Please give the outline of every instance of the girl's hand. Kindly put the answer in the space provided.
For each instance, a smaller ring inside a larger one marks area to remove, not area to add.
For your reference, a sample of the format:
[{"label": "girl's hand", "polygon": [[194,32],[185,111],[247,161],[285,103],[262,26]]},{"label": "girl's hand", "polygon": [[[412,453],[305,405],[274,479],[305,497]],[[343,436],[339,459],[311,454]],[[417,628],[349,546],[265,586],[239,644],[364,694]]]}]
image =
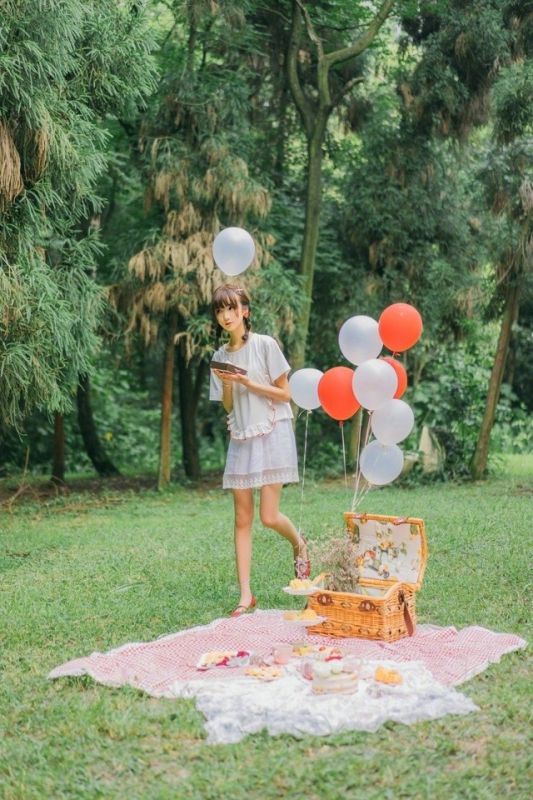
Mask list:
[{"label": "girl's hand", "polygon": [[238,383],[244,386],[249,386],[251,382],[249,377],[247,375],[237,374],[227,372],[220,370],[213,370],[218,377],[225,383]]},{"label": "girl's hand", "polygon": [[251,382],[249,377],[247,375],[237,374],[215,369],[213,371],[221,381],[225,384],[229,384],[238,383],[244,386],[249,386]]}]

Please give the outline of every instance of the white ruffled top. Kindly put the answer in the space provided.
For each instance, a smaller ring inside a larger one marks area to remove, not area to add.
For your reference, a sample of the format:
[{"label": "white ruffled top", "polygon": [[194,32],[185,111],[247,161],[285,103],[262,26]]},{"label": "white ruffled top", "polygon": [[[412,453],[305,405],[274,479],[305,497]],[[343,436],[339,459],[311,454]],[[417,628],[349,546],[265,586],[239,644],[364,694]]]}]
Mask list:
[{"label": "white ruffled top", "polygon": [[[233,409],[228,415],[228,428],[232,438],[242,440],[269,433],[277,421],[294,417],[289,402],[278,402],[250,391],[244,386],[234,382],[233,387]],[[270,336],[251,332],[246,342],[238,351],[228,351],[227,345],[223,345],[213,355],[214,360],[229,362],[246,369],[251,380],[264,385],[272,385],[277,378],[291,370],[289,365],[276,341]],[[222,381],[211,371],[210,384],[210,400],[221,401],[223,393]]]}]

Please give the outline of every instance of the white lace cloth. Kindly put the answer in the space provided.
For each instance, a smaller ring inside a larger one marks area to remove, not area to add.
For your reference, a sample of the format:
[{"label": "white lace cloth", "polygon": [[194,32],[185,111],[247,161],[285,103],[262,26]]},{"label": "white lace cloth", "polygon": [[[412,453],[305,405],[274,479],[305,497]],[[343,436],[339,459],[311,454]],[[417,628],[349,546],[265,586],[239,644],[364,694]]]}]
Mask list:
[{"label": "white lace cloth", "polygon": [[[468,698],[453,688],[439,683],[421,662],[400,663],[389,661],[367,661],[364,666],[357,690],[354,694],[313,695],[310,681],[303,679],[291,665],[288,674],[280,679],[267,683],[247,678],[211,681],[177,681],[164,692],[167,697],[195,698],[197,707],[205,716],[209,743],[224,744],[239,742],[247,735],[266,729],[270,735],[285,733],[298,737],[305,735],[325,735],[355,730],[374,731],[388,720],[409,724],[424,720],[439,718],[447,714],[466,714],[477,710],[477,706]],[[403,685],[393,686],[377,683],[372,678],[377,664],[393,668],[403,676]]]}]

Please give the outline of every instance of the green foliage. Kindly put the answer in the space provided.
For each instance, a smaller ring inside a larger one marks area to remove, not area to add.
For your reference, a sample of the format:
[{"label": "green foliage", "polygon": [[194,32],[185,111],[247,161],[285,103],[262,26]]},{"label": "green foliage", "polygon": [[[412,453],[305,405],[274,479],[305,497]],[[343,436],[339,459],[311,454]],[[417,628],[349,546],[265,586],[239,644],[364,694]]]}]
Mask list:
[{"label": "green foliage", "polygon": [[533,90],[533,64],[531,60],[511,64],[502,70],[495,85],[493,93],[495,120],[495,137],[502,142],[508,142],[530,131],[532,122]]},{"label": "green foliage", "polygon": [[[406,449],[416,450],[418,437],[423,425],[429,425],[444,449],[444,461],[442,471],[433,477],[442,478],[465,479],[470,476],[469,463],[474,451],[484,410],[495,346],[496,332],[491,326],[486,326],[471,341],[446,347],[435,347],[424,374],[424,378],[410,393],[409,401],[415,413],[416,431],[406,443]],[[527,412],[516,405],[516,398],[508,385],[504,384],[497,410],[495,435],[491,441],[492,461],[497,453],[528,452],[533,442]]]},{"label": "green foliage", "polygon": [[376,98],[375,106],[361,132],[362,144],[356,150],[347,139],[338,156],[339,164],[344,165],[345,177],[341,183],[338,222],[343,237],[345,258],[359,274],[360,285],[356,290],[369,309],[378,313],[391,302],[406,301],[418,307],[424,319],[424,340],[456,336],[466,327],[480,296],[479,276],[475,273],[483,252],[478,230],[479,220],[473,219],[476,205],[475,161],[467,154],[461,154],[452,147],[429,141],[415,134],[410,124],[400,116],[399,102],[391,108],[391,95],[384,87]]},{"label": "green foliage", "polygon": [[531,411],[525,406],[517,401],[517,397],[510,386],[504,383],[501,388],[501,394],[494,428],[491,440],[493,452],[512,454],[531,453],[533,449],[533,427],[531,423]]},{"label": "green foliage", "polygon": [[79,371],[89,372],[98,341],[96,332],[102,309],[101,291],[91,278],[97,253],[97,243],[91,230],[99,201],[95,185],[106,164],[106,135],[99,122],[104,114],[128,114],[153,84],[153,65],[148,53],[152,40],[137,3],[101,0],[88,4],[78,0],[4,1],[0,26],[0,133],[4,155],[0,183],[0,262],[3,290],[0,297],[0,372],[5,389],[0,396],[0,415],[5,425],[16,425],[35,407],[55,411],[68,409]]}]

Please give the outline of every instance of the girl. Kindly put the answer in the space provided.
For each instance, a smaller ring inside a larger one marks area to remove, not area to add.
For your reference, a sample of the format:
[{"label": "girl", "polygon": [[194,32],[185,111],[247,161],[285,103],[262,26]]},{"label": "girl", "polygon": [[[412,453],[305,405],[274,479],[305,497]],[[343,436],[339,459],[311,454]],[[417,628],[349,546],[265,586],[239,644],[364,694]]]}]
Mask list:
[{"label": "girl", "polygon": [[211,370],[210,399],[221,401],[227,414],[230,439],[222,486],[233,491],[235,517],[234,528],[236,561],[240,592],[239,604],[229,616],[239,616],[255,607],[256,599],[251,592],[250,581],[252,546],[252,526],[254,511],[254,488],[260,488],[260,517],[264,526],[271,528],[289,540],[293,548],[296,577],[305,578],[311,574],[306,542],[289,519],[278,510],[283,483],[298,482],[297,454],[292,422],[288,374],[290,367],[273,337],[252,332],[250,298],[243,288],[226,283],[214,292],[212,307],[218,330],[227,331],[230,340],[215,352],[213,360],[231,363],[247,370],[245,374],[235,374],[215,369]]}]

